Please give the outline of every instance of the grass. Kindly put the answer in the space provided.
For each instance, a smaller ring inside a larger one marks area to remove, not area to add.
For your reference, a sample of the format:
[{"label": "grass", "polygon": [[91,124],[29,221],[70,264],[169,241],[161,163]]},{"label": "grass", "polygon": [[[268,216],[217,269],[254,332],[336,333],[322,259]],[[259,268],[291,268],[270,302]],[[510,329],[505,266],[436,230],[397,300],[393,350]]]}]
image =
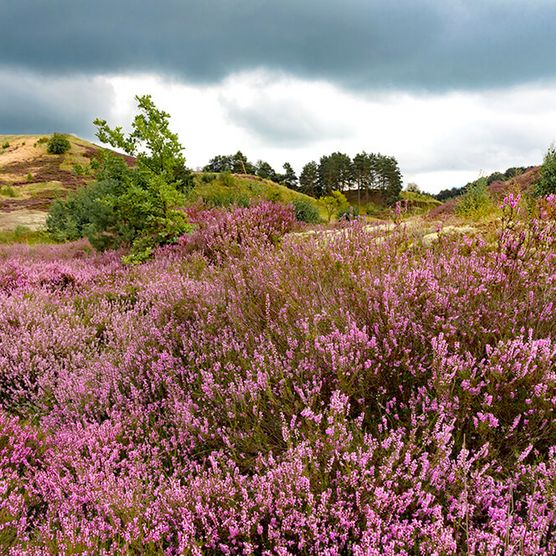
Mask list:
[{"label": "grass", "polygon": [[253,200],[266,200],[288,204],[296,200],[304,200],[314,205],[318,210],[322,219],[326,217],[325,211],[315,199],[274,182],[253,176],[229,174],[224,173],[220,174],[200,173],[195,175],[195,186],[190,195],[190,201],[202,200],[208,206],[216,206],[247,205]]},{"label": "grass", "polygon": [[17,243],[21,243],[30,245],[47,244],[51,244],[56,243],[45,230],[32,230],[25,226],[18,226],[13,230],[0,230],[0,244],[4,245]]}]

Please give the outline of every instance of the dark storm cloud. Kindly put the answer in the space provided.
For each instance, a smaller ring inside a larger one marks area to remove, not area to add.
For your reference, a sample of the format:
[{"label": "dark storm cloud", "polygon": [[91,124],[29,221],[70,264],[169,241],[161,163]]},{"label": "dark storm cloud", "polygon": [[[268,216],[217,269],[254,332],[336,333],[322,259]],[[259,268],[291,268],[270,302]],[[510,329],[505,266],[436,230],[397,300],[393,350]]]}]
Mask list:
[{"label": "dark storm cloud", "polygon": [[58,78],[45,79],[35,74],[0,69],[0,134],[20,134],[51,133],[55,131],[71,133],[85,137],[90,137],[94,135],[92,120],[102,114],[106,114],[113,92],[111,86],[99,80],[86,77]]},{"label": "dark storm cloud", "polygon": [[262,67],[287,71],[299,76],[322,78],[354,89],[370,89],[379,87],[428,89],[477,88],[504,85],[556,76],[556,69],[553,62],[556,40],[552,27],[556,17],[556,3],[545,0],[397,0],[163,0],[146,2],[142,0],[3,0],[0,4],[0,64],[58,74],[66,72],[110,73],[143,71],[172,74],[190,81],[214,82],[236,71]]}]

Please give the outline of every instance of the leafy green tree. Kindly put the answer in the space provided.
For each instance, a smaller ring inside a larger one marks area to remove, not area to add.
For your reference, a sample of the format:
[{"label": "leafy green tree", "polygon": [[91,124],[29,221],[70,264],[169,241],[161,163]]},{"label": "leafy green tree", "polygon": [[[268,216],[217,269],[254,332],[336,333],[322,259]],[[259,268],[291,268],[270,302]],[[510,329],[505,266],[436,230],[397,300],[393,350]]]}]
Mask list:
[{"label": "leafy green tree", "polygon": [[97,129],[96,134],[100,141],[122,150],[127,154],[135,157],[139,170],[147,170],[156,175],[164,177],[170,183],[174,177],[175,168],[185,165],[185,159],[183,153],[183,148],[176,133],[170,132],[169,125],[170,114],[158,109],[154,104],[151,95],[135,96],[138,105],[139,113],[135,117],[132,123],[132,133],[125,135],[121,126],[110,128],[105,120],[98,118],[93,122]]},{"label": "leafy green tree", "polygon": [[104,120],[96,119],[99,139],[136,157],[137,165],[130,169],[121,158],[111,153],[105,153],[98,169],[96,182],[70,195],[67,200],[54,202],[47,219],[47,226],[50,233],[58,239],[73,239],[86,236],[94,247],[101,250],[110,248],[131,247],[130,254],[125,258],[126,262],[141,262],[148,258],[157,245],[173,242],[191,229],[183,212],[177,209],[184,201],[184,191],[189,180],[181,145],[176,134],[169,130],[169,114],[157,109],[149,96],[137,96],[140,114],[133,121],[131,134],[125,135],[120,127],[111,129]]},{"label": "leafy green tree", "polygon": [[543,163],[540,170],[540,176],[535,186],[534,192],[536,196],[541,197],[556,193],[556,147],[552,144],[545,155]]},{"label": "leafy green tree", "polygon": [[302,192],[313,197],[317,197],[319,192],[319,177],[318,166],[316,162],[312,161],[304,166],[300,175],[299,181],[300,189]]},{"label": "leafy green tree", "polygon": [[50,154],[63,154],[70,150],[71,145],[66,135],[58,133],[54,133],[48,140],[47,145],[47,152]]},{"label": "leafy green tree", "polygon": [[349,204],[344,194],[337,190],[333,190],[327,195],[322,197],[320,201],[322,205],[325,209],[327,213],[328,222],[330,222],[333,215],[337,215],[345,212],[349,208]]}]

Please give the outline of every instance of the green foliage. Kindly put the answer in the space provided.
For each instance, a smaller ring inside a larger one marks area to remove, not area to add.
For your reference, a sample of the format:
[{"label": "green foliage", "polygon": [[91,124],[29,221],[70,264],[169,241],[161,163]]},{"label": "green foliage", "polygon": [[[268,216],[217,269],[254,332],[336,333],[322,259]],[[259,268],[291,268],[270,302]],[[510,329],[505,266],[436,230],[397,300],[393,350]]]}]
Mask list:
[{"label": "green foliage", "polygon": [[233,175],[229,172],[223,172],[220,177],[220,181],[221,181],[223,185],[230,187],[234,185],[234,180]]},{"label": "green foliage", "polygon": [[290,163],[286,162],[283,164],[284,174],[280,178],[280,183],[291,189],[297,189],[298,180],[297,176]]},{"label": "green foliage", "polygon": [[25,226],[18,225],[14,230],[0,231],[0,244],[7,244],[22,243],[31,245],[40,244],[46,244],[54,242],[53,238],[46,232],[41,230],[32,230]]},{"label": "green foliage", "polygon": [[48,140],[47,145],[47,152],[50,154],[63,154],[70,150],[71,145],[66,135],[58,133],[54,133]]},{"label": "green foliage", "polygon": [[304,199],[295,199],[292,203],[294,209],[296,220],[310,224],[319,223],[321,220],[318,210],[315,205],[308,200]]},{"label": "green foliage", "polygon": [[13,198],[17,196],[17,194],[15,190],[12,186],[8,185],[3,185],[5,186],[0,186],[0,195],[7,197]]},{"label": "green foliage", "polygon": [[33,175],[32,173],[28,173],[26,179],[28,183],[32,183],[34,179]]},{"label": "green foliage", "polygon": [[2,144],[2,148],[5,149],[9,148],[10,144],[8,141],[7,141]]},{"label": "green foliage", "polygon": [[347,210],[349,209],[349,204],[344,194],[339,191],[335,190],[330,192],[330,194],[323,197],[319,200],[325,209],[327,214],[328,222],[330,222],[333,215],[343,214]]},{"label": "green foliage", "polygon": [[311,161],[304,166],[301,173],[299,180],[300,187],[301,191],[307,195],[315,197],[317,196],[319,175],[318,170],[318,166],[315,161]]},{"label": "green foliage", "polygon": [[88,165],[84,165],[77,163],[73,163],[72,167],[72,171],[74,175],[78,176],[89,175],[90,173],[91,167]]},{"label": "green foliage", "polygon": [[542,197],[556,193],[556,147],[551,144],[544,158],[543,164],[541,167],[539,179],[535,185],[534,194],[538,197]]},{"label": "green foliage", "polygon": [[132,126],[132,132],[126,136],[121,127],[110,128],[105,120],[98,118],[93,122],[97,127],[97,137],[104,143],[109,144],[114,148],[120,149],[130,155],[135,157],[140,171],[147,171],[163,177],[168,182],[172,182],[175,177],[176,167],[183,167],[185,163],[182,146],[179,142],[178,136],[169,129],[169,114],[158,109],[149,95],[135,97],[138,104],[139,114],[135,116]]},{"label": "green foliage", "polygon": [[382,216],[384,212],[384,208],[372,202],[368,202],[364,207],[364,210],[365,214],[366,214],[373,217],[377,217]]},{"label": "green foliage", "polygon": [[218,176],[214,173],[208,172],[203,172],[200,176],[200,180],[204,183],[210,183],[214,181],[217,177]]},{"label": "green foliage", "polygon": [[475,220],[483,218],[492,213],[495,207],[489,192],[486,178],[481,178],[469,186],[459,200],[456,206],[455,211],[457,215]]},{"label": "green foliage", "polygon": [[170,131],[168,125],[169,115],[157,109],[149,96],[137,97],[140,114],[136,116],[132,125],[133,130],[127,137],[119,127],[111,129],[104,120],[95,120],[100,140],[137,157],[137,165],[130,169],[122,158],[106,151],[95,164],[98,181],[71,194],[66,200],[54,202],[47,218],[47,228],[52,237],[60,241],[71,240],[86,236],[95,248],[101,250],[123,247],[130,248],[130,253],[123,260],[128,263],[138,263],[148,259],[158,245],[172,243],[191,229],[184,213],[176,209],[185,202],[185,195],[193,186],[193,176],[187,168],[177,136]]},{"label": "green foliage", "polygon": [[279,176],[273,168],[269,163],[265,161],[259,160],[256,165],[256,175],[262,178],[277,182],[279,181]]},{"label": "green foliage", "polygon": [[344,190],[349,188],[353,182],[353,171],[351,159],[347,154],[336,152],[328,156],[321,157],[318,170],[319,180],[319,195],[327,195],[334,190]]}]

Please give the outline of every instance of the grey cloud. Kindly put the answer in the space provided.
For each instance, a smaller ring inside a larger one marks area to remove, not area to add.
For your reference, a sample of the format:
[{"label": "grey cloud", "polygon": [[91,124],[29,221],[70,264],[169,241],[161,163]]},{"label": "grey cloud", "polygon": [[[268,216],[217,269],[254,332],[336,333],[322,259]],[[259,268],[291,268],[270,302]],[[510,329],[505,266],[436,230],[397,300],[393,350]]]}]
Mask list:
[{"label": "grey cloud", "polygon": [[196,82],[215,82],[236,71],[262,67],[290,72],[299,76],[325,79],[354,89],[409,88],[430,90],[493,87],[556,76],[553,60],[556,38],[551,24],[556,18],[556,4],[547,0],[436,0],[161,0],[154,2],[139,0],[97,0],[90,2],[67,0],[5,0],[0,5],[0,64],[52,73],[75,72],[103,73],[144,71],[171,74]]},{"label": "grey cloud", "polygon": [[0,133],[8,134],[13,133],[49,133],[56,131],[71,133],[85,137],[91,137],[95,134],[92,119],[106,113],[113,94],[113,88],[103,80],[84,76],[62,77],[51,77],[0,68]]},{"label": "grey cloud", "polygon": [[221,100],[221,104],[230,120],[249,131],[263,141],[268,141],[279,147],[294,147],[302,145],[306,146],[323,138],[332,139],[340,139],[348,136],[353,129],[345,122],[333,121],[328,118],[322,118],[289,99],[258,98],[256,102],[244,106],[235,99],[230,99],[223,96]]}]

